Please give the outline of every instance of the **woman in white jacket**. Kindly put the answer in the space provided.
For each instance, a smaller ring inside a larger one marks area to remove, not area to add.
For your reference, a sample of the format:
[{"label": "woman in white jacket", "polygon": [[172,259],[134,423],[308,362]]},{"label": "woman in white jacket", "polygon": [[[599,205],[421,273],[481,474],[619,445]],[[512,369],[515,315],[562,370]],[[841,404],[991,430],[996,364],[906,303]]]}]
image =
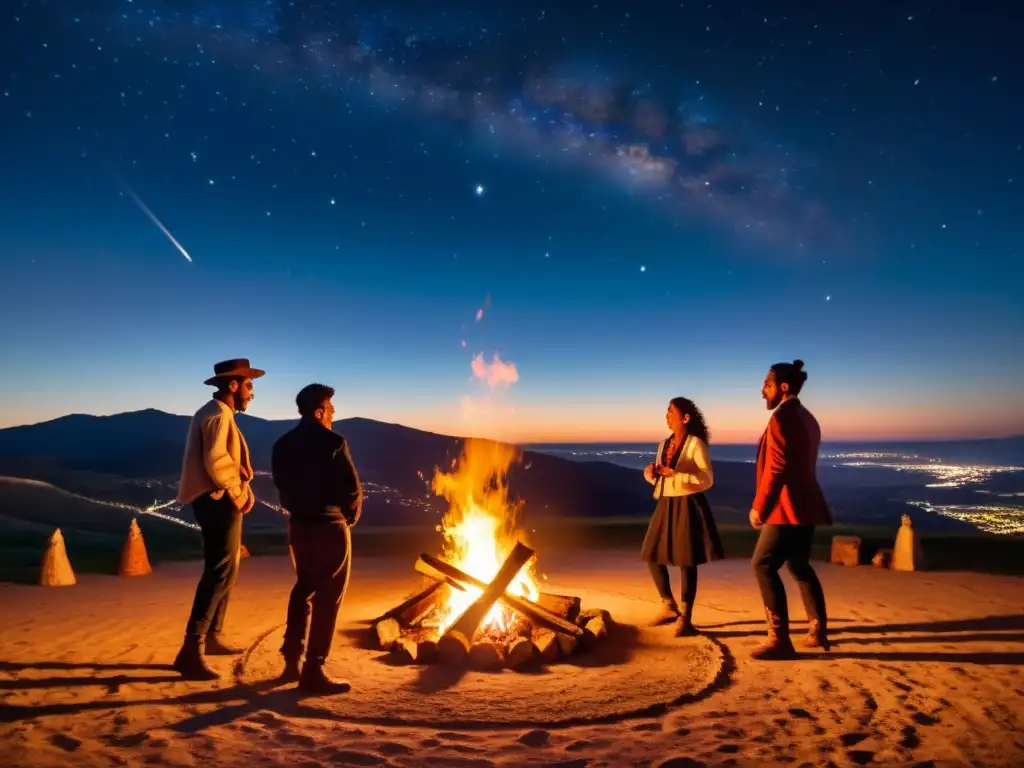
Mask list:
[{"label": "woman in white jacket", "polygon": [[[665,420],[673,433],[658,446],[655,461],[644,469],[644,476],[653,486],[657,504],[642,546],[641,556],[648,563],[662,602],[662,609],[653,621],[655,625],[674,623],[676,637],[697,634],[691,620],[697,585],[697,566],[724,557],[722,545],[710,507],[703,492],[713,486],[713,472],[708,451],[709,435],[703,414],[691,400],[677,396],[669,404]],[[668,566],[680,567],[682,574],[682,602],[678,606],[673,596]]]}]

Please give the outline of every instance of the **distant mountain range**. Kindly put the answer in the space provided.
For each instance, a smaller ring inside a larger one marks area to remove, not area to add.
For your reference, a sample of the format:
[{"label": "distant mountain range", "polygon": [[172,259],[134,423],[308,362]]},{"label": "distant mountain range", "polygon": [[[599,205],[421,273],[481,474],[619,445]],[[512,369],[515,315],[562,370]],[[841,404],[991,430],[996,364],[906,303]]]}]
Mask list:
[{"label": "distant mountain range", "polygon": [[[38,424],[0,429],[0,475],[39,480],[89,498],[144,506],[174,498],[190,417],[150,409],[107,416],[71,415]],[[370,490],[364,510],[367,525],[435,525],[446,504],[428,489],[436,468],[449,469],[462,450],[463,439],[361,418],[337,421],[334,428],[348,439],[359,472]],[[647,516],[653,509],[652,491],[637,469],[606,462],[563,458],[536,447],[526,449],[510,474],[510,491],[524,502],[524,523],[532,526],[550,518]],[[904,472],[832,466],[825,462],[819,467],[820,477],[838,518],[889,525],[908,509],[906,500],[920,498],[921,480]],[[745,522],[754,487],[754,466],[748,461],[731,461],[715,459],[715,487],[707,494],[720,522]],[[979,456],[1024,455],[1024,436],[995,440],[901,443],[889,447],[970,461]],[[236,418],[249,443],[255,469],[268,471],[273,441],[296,424],[296,420],[268,420],[242,414]],[[249,526],[281,529],[283,516],[260,504],[249,517]],[[263,474],[254,482],[257,498],[275,505],[278,501],[271,479]],[[15,505],[22,519],[31,519],[30,496],[41,491],[21,487]],[[863,451],[865,444],[832,444],[823,450]],[[946,519],[926,520],[925,525],[960,526]],[[0,486],[0,493],[13,503],[12,486]],[[972,491],[949,491],[951,503]]]},{"label": "distant mountain range", "polygon": [[[0,430],[0,474],[38,479],[95,498],[115,498],[124,502],[129,492],[138,506],[173,497],[190,417],[149,409],[108,416],[70,415],[42,423]],[[334,428],[348,439],[355,462],[364,481],[385,486],[417,504],[402,504],[384,496],[368,498],[364,520],[371,524],[434,524],[445,502],[432,495],[428,484],[438,466],[448,471],[460,452],[464,440],[359,417],[336,422]],[[574,517],[600,517],[650,514],[653,504],[651,490],[638,471],[604,462],[577,462],[526,449],[519,464],[513,466],[509,477],[510,491],[525,502],[524,513],[532,521],[541,516]],[[273,441],[296,424],[296,420],[268,420],[239,413],[237,420],[249,444],[255,469],[268,471]],[[715,496],[720,506],[747,504],[754,480],[752,465],[740,462],[717,462]],[[257,478],[257,497],[277,503],[276,494],[268,478]],[[254,519],[272,522],[265,511]]]}]

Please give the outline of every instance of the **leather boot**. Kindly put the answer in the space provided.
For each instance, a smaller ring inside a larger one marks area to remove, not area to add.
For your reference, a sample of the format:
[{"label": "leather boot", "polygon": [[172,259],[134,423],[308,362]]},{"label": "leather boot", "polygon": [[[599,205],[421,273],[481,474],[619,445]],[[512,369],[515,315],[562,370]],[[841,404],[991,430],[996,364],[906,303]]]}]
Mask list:
[{"label": "leather boot", "polygon": [[674,632],[674,637],[681,637],[694,636],[700,633],[692,624],[692,615],[693,605],[690,603],[682,603],[680,613],[675,623]]},{"label": "leather boot", "polygon": [[295,683],[299,682],[301,678],[301,653],[297,654],[283,654],[285,667],[278,679],[278,683],[284,684]]},{"label": "leather boot", "polygon": [[784,621],[782,617],[765,608],[767,624],[768,641],[753,651],[752,658],[760,660],[783,660],[796,658],[796,652],[791,641],[789,632],[788,621]]},{"label": "leather boot", "polygon": [[220,634],[211,634],[206,637],[205,650],[206,655],[213,656],[224,656],[239,655],[243,653],[244,649],[240,647],[232,646],[224,642]]},{"label": "leather boot", "polygon": [[173,663],[173,667],[185,680],[204,681],[212,681],[220,678],[219,674],[207,666],[203,655],[201,638],[197,636],[186,636],[184,643]]},{"label": "leather boot", "polygon": [[679,617],[679,609],[673,598],[662,598],[661,604],[661,608],[651,621],[649,626],[660,626],[670,624],[676,621]]},{"label": "leather boot", "polygon": [[803,644],[805,648],[814,649],[830,650],[830,643],[827,636],[827,625],[825,619],[817,619],[811,618],[809,622],[806,640]]},{"label": "leather boot", "polygon": [[345,693],[351,689],[350,683],[331,680],[323,671],[324,659],[307,659],[302,669],[297,689],[302,693],[314,695],[327,695]]}]

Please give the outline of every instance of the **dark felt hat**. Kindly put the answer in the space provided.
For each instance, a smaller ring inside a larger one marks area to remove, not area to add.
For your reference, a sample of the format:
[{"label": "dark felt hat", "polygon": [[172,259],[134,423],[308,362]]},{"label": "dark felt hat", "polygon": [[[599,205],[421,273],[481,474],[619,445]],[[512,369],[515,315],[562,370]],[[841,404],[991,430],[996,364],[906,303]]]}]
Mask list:
[{"label": "dark felt hat", "polygon": [[203,384],[210,385],[216,385],[220,379],[234,377],[240,377],[253,379],[261,377],[265,374],[265,371],[251,367],[248,359],[242,358],[224,361],[214,364],[214,376],[206,380]]}]

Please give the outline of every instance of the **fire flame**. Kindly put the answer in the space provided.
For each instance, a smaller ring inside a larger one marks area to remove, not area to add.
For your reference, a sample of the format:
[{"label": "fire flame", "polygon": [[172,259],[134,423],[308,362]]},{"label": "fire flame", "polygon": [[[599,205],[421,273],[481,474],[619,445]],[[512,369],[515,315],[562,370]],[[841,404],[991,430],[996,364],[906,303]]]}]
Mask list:
[{"label": "fire flame", "polygon": [[[515,447],[487,440],[467,439],[460,460],[452,473],[436,472],[431,486],[434,492],[448,500],[449,508],[438,527],[445,540],[443,559],[486,584],[491,582],[515,544],[517,536],[516,517],[519,508],[509,502],[507,491],[507,473],[513,461],[518,461],[520,457]],[[468,585],[465,591],[448,590],[449,597],[439,611],[438,630],[442,635],[480,595],[482,590]],[[510,594],[534,600],[540,596],[534,577],[534,561],[530,560],[520,571],[507,590]],[[515,612],[496,601],[481,625],[481,631],[508,631]]]}]

